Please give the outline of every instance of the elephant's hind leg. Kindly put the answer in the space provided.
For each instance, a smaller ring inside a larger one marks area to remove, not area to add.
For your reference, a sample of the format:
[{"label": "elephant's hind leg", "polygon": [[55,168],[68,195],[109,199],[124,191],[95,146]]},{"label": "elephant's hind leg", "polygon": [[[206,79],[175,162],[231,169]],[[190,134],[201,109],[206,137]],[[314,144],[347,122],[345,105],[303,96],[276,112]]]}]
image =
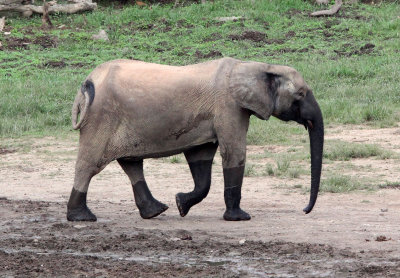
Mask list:
[{"label": "elephant's hind leg", "polygon": [[147,219],[152,218],[157,216],[163,212],[168,209],[168,206],[160,202],[153,197],[150,191],[144,178],[143,171],[143,160],[139,161],[129,161],[121,159],[118,159],[118,162],[124,171],[129,177],[132,185],[134,194],[135,202],[139,210],[141,218]]},{"label": "elephant's hind leg", "polygon": [[177,206],[182,217],[186,215],[189,211],[191,207],[200,202],[206,197],[209,191],[211,183],[211,172],[213,159],[219,143],[208,143],[189,150],[184,153],[189,165],[194,181],[195,186],[194,190],[188,193],[180,193],[176,194],[176,200]]},{"label": "elephant's hind leg", "polygon": [[95,215],[91,212],[86,203],[87,199],[87,192],[91,178],[102,170],[99,167],[90,165],[82,160],[78,159],[76,164],[75,171],[74,185],[68,202],[67,209],[67,221],[96,221],[97,219]]}]

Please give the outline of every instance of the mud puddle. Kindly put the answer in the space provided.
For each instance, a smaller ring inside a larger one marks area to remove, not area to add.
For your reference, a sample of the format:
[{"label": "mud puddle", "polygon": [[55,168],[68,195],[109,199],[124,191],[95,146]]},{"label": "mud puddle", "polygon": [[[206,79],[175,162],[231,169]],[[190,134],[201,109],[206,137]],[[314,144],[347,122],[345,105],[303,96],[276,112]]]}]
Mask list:
[{"label": "mud puddle", "polygon": [[363,277],[395,277],[400,271],[400,260],[386,258],[385,253],[373,252],[361,254],[323,244],[297,243],[282,241],[236,241],[229,237],[211,235],[204,232],[173,229],[169,230],[147,229],[138,228],[117,216],[113,220],[90,223],[67,222],[64,218],[65,204],[53,202],[15,201],[0,199],[0,276],[35,277],[67,277],[74,276],[107,277],[111,276],[126,277],[213,277]]}]

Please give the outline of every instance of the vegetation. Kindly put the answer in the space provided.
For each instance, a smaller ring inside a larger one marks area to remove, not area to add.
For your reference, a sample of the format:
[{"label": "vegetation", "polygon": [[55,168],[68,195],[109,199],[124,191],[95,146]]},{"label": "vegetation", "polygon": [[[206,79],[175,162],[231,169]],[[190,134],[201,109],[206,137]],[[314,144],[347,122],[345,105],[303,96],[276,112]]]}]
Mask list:
[{"label": "vegetation", "polygon": [[245,166],[244,176],[247,177],[257,176],[258,174],[255,168],[256,168],[253,164],[249,163],[248,162]]},{"label": "vegetation", "polygon": [[354,179],[348,176],[344,175],[333,175],[328,178],[321,181],[321,185],[320,190],[321,192],[342,193],[357,190],[363,189],[367,189],[368,187],[360,183]]},{"label": "vegetation", "polygon": [[332,160],[343,160],[345,161],[356,158],[362,158],[373,157],[375,156],[381,159],[388,159],[394,155],[388,151],[383,149],[377,145],[371,144],[367,144],[351,143],[340,141],[328,141],[324,153],[324,158]]},{"label": "vegetation", "polygon": [[[268,163],[264,166],[257,165],[250,163],[246,163],[244,175],[247,177],[262,176],[288,177],[291,178],[299,178],[301,174],[309,173],[299,165],[298,157],[288,156],[283,156],[275,158],[275,165]],[[253,159],[257,160],[257,157],[253,157]]]},{"label": "vegetation", "polygon": [[[96,11],[84,14],[66,15],[53,15],[51,19],[55,27],[49,30],[41,29],[41,17],[25,18],[7,18],[6,30],[12,34],[0,36],[2,47],[0,51],[0,137],[12,137],[29,134],[50,135],[70,132],[70,109],[77,89],[88,73],[97,65],[108,60],[121,58],[138,59],[150,62],[179,65],[195,63],[224,56],[231,56],[239,59],[291,65],[300,71],[313,89],[322,109],[326,123],[368,123],[387,126],[399,120],[398,108],[400,101],[398,75],[400,60],[398,45],[400,22],[398,17],[400,6],[395,3],[384,3],[378,6],[358,4],[345,6],[338,16],[330,18],[309,18],[308,13],[317,9],[311,2],[302,0],[268,1],[236,1],[220,0],[200,5],[196,3],[173,9],[173,4],[146,6],[101,7]],[[291,134],[307,134],[297,124],[286,124],[276,120],[264,122],[253,118],[249,133],[249,144],[261,144],[287,141]],[[103,28],[107,33],[110,41],[95,40],[91,38]],[[240,20],[221,22],[216,17],[241,16]]]},{"label": "vegetation", "polygon": [[168,159],[170,163],[182,163],[183,161],[182,157],[179,155],[173,155],[175,156],[170,156]]}]

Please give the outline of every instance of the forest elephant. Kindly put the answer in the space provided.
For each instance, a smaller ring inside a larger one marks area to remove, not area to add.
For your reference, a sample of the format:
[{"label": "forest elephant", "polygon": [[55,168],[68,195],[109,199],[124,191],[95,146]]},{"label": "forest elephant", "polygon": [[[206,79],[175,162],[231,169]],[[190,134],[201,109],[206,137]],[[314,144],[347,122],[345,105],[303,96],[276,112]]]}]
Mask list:
[{"label": "forest elephant", "polygon": [[266,121],[272,115],[284,121],[294,121],[305,126],[309,134],[311,158],[311,188],[309,204],[303,211],[308,214],[314,207],[318,194],[321,172],[324,136],[323,116],[311,90],[298,72],[291,67],[257,62],[246,62],[231,58],[223,58],[216,60],[188,66],[170,66],[131,60],[115,60],[100,65],[87,77],[77,94],[72,109],[72,123],[74,129],[80,129],[79,149],[75,169],[74,183],[67,207],[67,219],[71,221],[96,221],[96,217],[87,206],[87,191],[92,177],[100,172],[111,161],[116,160],[128,176],[133,187],[135,202],[142,218],[148,219],[156,216],[165,211],[168,207],[153,197],[146,183],[143,172],[143,159],[169,156],[183,152],[187,161],[194,180],[194,190],[188,193],[178,193],[175,198],[181,216],[185,216],[192,206],[202,201],[208,194],[211,182],[211,169],[214,156],[219,145],[222,161],[226,210],[223,216],[224,220],[249,220],[251,216],[240,208],[241,193],[246,157],[246,136],[251,114]]}]

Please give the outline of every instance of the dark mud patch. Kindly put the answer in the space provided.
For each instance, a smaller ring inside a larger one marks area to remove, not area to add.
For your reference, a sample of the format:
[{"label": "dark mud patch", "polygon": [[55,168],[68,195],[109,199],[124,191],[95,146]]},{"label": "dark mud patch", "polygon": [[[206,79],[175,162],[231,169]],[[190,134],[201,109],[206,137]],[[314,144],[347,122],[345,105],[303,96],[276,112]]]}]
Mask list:
[{"label": "dark mud patch", "polygon": [[16,152],[15,150],[11,149],[10,149],[3,147],[0,146],[0,155],[2,155]]},{"label": "dark mud patch", "polygon": [[324,30],[323,33],[324,37],[329,38],[335,35],[333,34],[335,33],[332,33],[326,30]]},{"label": "dark mud patch", "polygon": [[248,40],[250,41],[259,43],[260,42],[267,42],[267,34],[257,31],[256,31],[249,30],[245,31],[241,34],[232,34],[228,36],[229,39],[235,41]]},{"label": "dark mud patch", "polygon": [[196,231],[144,229],[136,228],[132,222],[126,220],[127,215],[123,215],[123,219],[117,215],[111,222],[66,222],[65,217],[65,203],[0,200],[0,276],[35,277],[56,277],[84,276],[95,277],[134,277],[140,273],[140,277],[322,277],[395,277],[400,271],[400,260],[387,259],[387,253],[367,252],[360,254],[322,244],[298,243],[279,241],[246,241],[240,243],[232,239]]},{"label": "dark mud patch", "polygon": [[67,65],[64,61],[60,60],[62,61],[48,61],[44,63],[43,63],[41,67],[44,68],[63,68],[67,66]]},{"label": "dark mud patch", "polygon": [[43,36],[39,36],[33,39],[28,37],[19,38],[15,37],[6,37],[3,44],[2,49],[13,51],[24,49],[29,49],[31,45],[38,45],[45,49],[49,48],[53,48],[57,47],[58,41],[58,39],[47,35]]},{"label": "dark mud patch", "polygon": [[53,48],[57,47],[58,41],[56,38],[46,35],[42,36],[40,36],[35,38],[33,42],[34,44],[42,46],[44,49],[49,48]]},{"label": "dark mud patch", "polygon": [[23,49],[29,49],[29,45],[33,42],[28,38],[20,38],[10,37],[6,37],[2,47],[0,48],[3,49],[13,51]]},{"label": "dark mud patch", "polygon": [[374,44],[370,43],[366,43],[366,44],[358,48],[350,44],[344,44],[342,48],[343,49],[335,50],[333,51],[340,57],[350,57],[354,55],[370,55],[374,52],[375,46]]},{"label": "dark mud patch", "polygon": [[285,36],[288,40],[289,39],[292,38],[296,36],[296,32],[294,31],[290,31],[286,33]]},{"label": "dark mud patch", "polygon": [[207,53],[202,53],[201,51],[197,50],[196,50],[195,54],[194,54],[196,58],[200,59],[204,59],[213,58],[221,57],[223,56],[221,52],[217,50],[212,50]]}]

